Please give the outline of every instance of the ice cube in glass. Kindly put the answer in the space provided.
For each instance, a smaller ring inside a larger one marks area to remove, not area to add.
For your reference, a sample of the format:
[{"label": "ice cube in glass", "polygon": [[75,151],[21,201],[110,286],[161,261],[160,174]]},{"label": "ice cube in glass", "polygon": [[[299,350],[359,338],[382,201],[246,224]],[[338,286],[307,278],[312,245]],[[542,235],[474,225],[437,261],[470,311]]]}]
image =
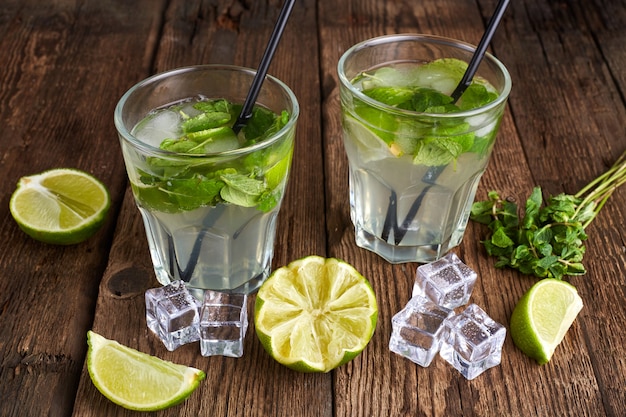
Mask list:
[{"label": "ice cube in glass", "polygon": [[439,260],[427,264],[421,265],[417,268],[415,281],[412,296],[421,295],[429,299],[438,305],[446,308],[453,309],[467,303],[468,302],[476,280],[477,276],[476,272],[462,262],[455,253],[450,252]]},{"label": "ice cube in glass", "polygon": [[200,340],[201,354],[204,356],[223,355],[221,356],[239,357],[243,356],[243,343],[248,324],[247,313],[247,295],[238,293],[229,293],[209,290],[205,290],[200,315]]},{"label": "ice cube in glass", "polygon": [[199,340],[199,321],[198,304],[181,280],[178,280],[159,288],[150,289],[145,292],[146,314],[146,319],[149,329],[159,337],[167,349],[171,351],[185,344]]},{"label": "ice cube in glass", "polygon": [[441,347],[440,355],[463,375],[466,379],[473,379],[489,368],[499,365],[501,361],[501,353],[505,338],[506,330],[504,326],[496,322],[487,315],[485,311],[475,304],[471,304],[461,313],[452,317],[445,322],[448,334]]},{"label": "ice cube in glass", "polygon": [[393,352],[405,357],[424,367],[428,367],[439,351],[442,341],[446,336],[445,320],[455,313],[451,310],[437,305],[431,301],[417,294],[409,301],[405,307],[392,318],[392,332],[388,348]]}]

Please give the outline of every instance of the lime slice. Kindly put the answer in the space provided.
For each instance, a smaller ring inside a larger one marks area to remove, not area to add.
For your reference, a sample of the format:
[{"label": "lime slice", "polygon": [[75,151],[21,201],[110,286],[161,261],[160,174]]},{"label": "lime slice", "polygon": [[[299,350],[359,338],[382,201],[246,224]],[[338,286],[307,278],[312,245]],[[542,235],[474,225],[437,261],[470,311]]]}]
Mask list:
[{"label": "lime slice", "polygon": [[23,231],[35,239],[46,243],[57,244],[73,244],[81,242],[93,235],[103,224],[110,205],[110,198],[107,189],[99,180],[84,172],[73,169],[60,168],[47,171],[35,175],[22,177],[19,181],[17,187],[10,200],[10,210],[13,217]]},{"label": "lime slice", "polygon": [[255,305],[255,330],[264,348],[278,362],[292,369],[303,372],[327,372],[353,359],[366,347],[375,329],[378,313],[375,295],[370,283],[349,264],[338,259],[309,256],[296,261],[274,271],[258,292]]},{"label": "lime slice", "polygon": [[186,399],[198,386],[201,380],[205,379],[205,372],[194,368],[165,361],[122,345],[115,341],[107,339],[92,331],[88,331],[88,345],[87,364],[89,374],[96,388],[107,398],[113,402],[127,409],[142,411],[152,411],[164,409],[180,403]]},{"label": "lime slice", "polygon": [[511,336],[516,346],[522,350],[525,354],[534,359],[540,364],[544,364],[548,362],[583,306],[582,300],[578,294],[576,288],[567,282],[556,279],[543,279],[534,285],[520,300],[514,309],[511,318]]},{"label": "lime slice", "polygon": [[265,174],[265,179],[268,189],[273,189],[281,183],[286,176],[288,172],[291,165],[292,157],[292,152],[290,151],[281,159],[272,166]]}]

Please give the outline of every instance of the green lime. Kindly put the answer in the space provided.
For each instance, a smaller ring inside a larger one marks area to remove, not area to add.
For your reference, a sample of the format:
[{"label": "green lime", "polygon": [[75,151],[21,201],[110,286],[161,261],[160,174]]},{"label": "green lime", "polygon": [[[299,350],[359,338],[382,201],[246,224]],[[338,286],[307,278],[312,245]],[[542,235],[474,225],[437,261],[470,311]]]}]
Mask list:
[{"label": "green lime", "polygon": [[349,114],[344,114],[342,121],[343,128],[345,132],[359,149],[360,153],[368,160],[375,160],[395,156],[402,156],[405,152],[397,146],[394,142],[397,138],[392,134],[383,132],[370,125],[367,126]]},{"label": "green lime", "polygon": [[292,151],[291,151],[286,155],[270,168],[269,168],[265,174],[265,178],[268,189],[273,189],[281,183],[286,176],[288,172],[291,165],[292,157]]},{"label": "green lime", "polygon": [[10,210],[13,217],[21,229],[33,238],[46,243],[57,244],[73,244],[81,242],[93,235],[103,224],[110,205],[110,198],[106,187],[98,180],[89,174],[73,169],[60,168],[21,178],[10,200]]},{"label": "green lime", "polygon": [[545,364],[550,360],[556,348],[560,344],[569,328],[582,308],[583,303],[575,287],[568,283],[557,279],[543,279],[538,282],[523,296],[515,307],[511,317],[511,336],[516,346],[522,350],[525,354],[534,359],[540,364]]},{"label": "green lime", "polygon": [[349,264],[339,259],[308,256],[275,270],[258,292],[255,305],[255,330],[264,348],[278,362],[294,370],[305,372],[327,372],[355,358],[368,344],[376,327],[378,312],[375,294],[369,282]]},{"label": "green lime", "polygon": [[87,364],[89,374],[96,388],[107,398],[113,402],[125,408],[140,411],[152,411],[164,409],[180,403],[190,396],[206,375],[203,371],[190,367],[169,362],[122,345],[115,341],[107,339],[92,331],[88,331],[88,345]]}]

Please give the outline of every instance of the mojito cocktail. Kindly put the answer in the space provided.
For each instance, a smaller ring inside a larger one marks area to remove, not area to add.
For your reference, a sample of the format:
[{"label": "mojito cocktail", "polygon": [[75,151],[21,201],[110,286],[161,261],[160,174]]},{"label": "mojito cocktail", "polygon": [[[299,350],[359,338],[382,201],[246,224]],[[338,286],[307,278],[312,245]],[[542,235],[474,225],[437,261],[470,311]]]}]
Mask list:
[{"label": "mojito cocktail", "polygon": [[164,285],[181,278],[191,288],[250,293],[257,289],[269,274],[272,260],[277,216],[284,193],[291,164],[298,107],[292,92],[278,80],[268,76],[248,123],[238,133],[232,129],[254,75],[253,70],[224,66],[200,66],[186,68],[155,76],[134,87],[123,97],[116,111],[116,121],[131,187],[145,225],[151,257],[158,280]]},{"label": "mojito cocktail", "polygon": [[375,252],[390,262],[429,262],[438,259],[461,242],[479,181],[488,163],[511,84],[507,71],[496,59],[488,55],[465,93],[456,101],[450,96],[463,76],[473,52],[472,46],[443,38],[414,35],[394,35],[373,39],[354,46],[343,55],[338,66],[341,89],[342,119],[344,143],[349,162],[351,218],[355,226],[356,244]]}]

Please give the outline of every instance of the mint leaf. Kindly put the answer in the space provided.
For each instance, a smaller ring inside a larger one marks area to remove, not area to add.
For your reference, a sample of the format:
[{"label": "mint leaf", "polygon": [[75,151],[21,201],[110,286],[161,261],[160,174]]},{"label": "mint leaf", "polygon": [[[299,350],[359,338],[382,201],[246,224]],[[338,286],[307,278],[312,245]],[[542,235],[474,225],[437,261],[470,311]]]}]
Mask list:
[{"label": "mint leaf", "polygon": [[[194,153],[192,150],[197,147],[197,143],[184,137],[176,139],[166,139],[160,143],[160,148],[167,151],[175,153]],[[159,163],[167,163],[166,159]],[[195,153],[202,153],[198,149]]]},{"label": "mint leaf", "polygon": [[487,90],[486,86],[473,81],[461,96],[458,105],[461,110],[469,110],[481,107],[493,101],[498,97],[497,93]]},{"label": "mint leaf", "polygon": [[417,165],[436,166],[446,165],[455,159],[455,158],[460,152],[461,146],[452,141],[441,138],[442,140],[421,141],[417,144],[414,157],[413,158],[413,163]]},{"label": "mint leaf", "polygon": [[514,245],[515,243],[506,233],[505,228],[501,227],[494,232],[492,236],[491,241],[494,245],[500,248],[508,248]]},{"label": "mint leaf", "polygon": [[223,182],[215,178],[208,178],[198,175],[191,178],[160,180],[154,177],[144,177],[145,182],[148,187],[133,186],[136,195],[143,205],[159,211],[171,213],[183,211],[193,210],[206,205],[214,205],[221,200],[219,197],[219,191],[224,186]]},{"label": "mint leaf", "polygon": [[477,154],[481,156],[486,155],[494,141],[497,132],[497,128],[494,128],[489,134],[479,137],[475,137],[473,145],[469,151]]},{"label": "mint leaf", "polygon": [[522,227],[525,229],[531,229],[533,225],[537,222],[541,205],[542,205],[542,193],[540,187],[535,187],[526,202],[525,214],[524,218],[522,222]]},{"label": "mint leaf", "polygon": [[407,109],[418,112],[437,113],[448,113],[458,111],[458,108],[452,104],[452,98],[436,90],[428,88],[417,88],[411,100],[411,107]]},{"label": "mint leaf", "polygon": [[229,122],[231,119],[230,113],[220,112],[213,112],[209,113],[205,112],[188,119],[183,122],[181,126],[184,133],[196,132],[221,126]]},{"label": "mint leaf", "polygon": [[254,207],[257,203],[259,198],[266,188],[264,182],[241,174],[226,174],[219,177],[224,181],[225,185],[220,192],[221,197],[228,202],[245,207]]},{"label": "mint leaf", "polygon": [[242,130],[249,144],[252,144],[272,135],[282,128],[286,124],[285,115],[286,115],[288,121],[288,112],[283,112],[279,118],[272,111],[258,107],[254,107],[250,118]]},{"label": "mint leaf", "polygon": [[232,120],[233,116],[238,116],[239,113],[242,106],[238,104],[231,103],[227,100],[223,99],[218,99],[214,100],[200,100],[193,104],[194,108],[202,112],[209,113],[216,112],[229,113]]},{"label": "mint leaf", "polygon": [[431,88],[410,88],[388,87],[377,87],[362,91],[365,95],[377,101],[390,106],[412,111],[432,113],[445,113],[454,112],[460,110],[452,102],[451,97]]},{"label": "mint leaf", "polygon": [[417,144],[413,160],[413,164],[419,164],[427,166],[436,166],[445,165],[457,159],[462,154],[468,150],[473,142],[473,134],[456,137],[447,137],[425,138]]},{"label": "mint leaf", "polygon": [[265,192],[260,196],[258,200],[257,209],[266,213],[272,210],[279,202],[281,193],[277,189],[273,192]]},{"label": "mint leaf", "polygon": [[414,96],[413,89],[393,87],[375,87],[375,88],[364,90],[363,93],[372,99],[390,106],[399,106],[405,103],[410,103]]},{"label": "mint leaf", "polygon": [[217,204],[215,200],[225,183],[218,179],[195,176],[196,177],[185,179],[173,179],[169,181],[166,188],[171,200],[180,210],[189,211],[205,206]]}]

